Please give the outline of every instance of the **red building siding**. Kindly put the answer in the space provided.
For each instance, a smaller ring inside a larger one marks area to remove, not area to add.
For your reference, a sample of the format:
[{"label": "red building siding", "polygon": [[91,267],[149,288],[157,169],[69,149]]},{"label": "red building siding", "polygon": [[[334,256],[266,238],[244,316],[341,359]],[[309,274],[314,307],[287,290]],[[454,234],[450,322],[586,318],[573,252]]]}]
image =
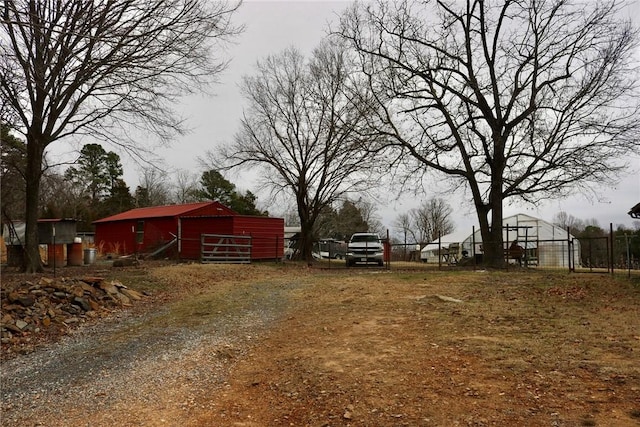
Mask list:
[{"label": "red building siding", "polygon": [[284,220],[280,218],[275,218],[251,216],[238,216],[225,217],[180,217],[181,230],[180,249],[180,258],[185,259],[200,259],[201,234],[239,235],[252,237],[252,247],[251,260],[281,259],[284,251]]},{"label": "red building siding", "polygon": [[252,236],[252,260],[281,258],[284,251],[284,219],[277,218],[238,215],[228,208],[216,202],[136,209],[94,222],[96,229],[95,241],[102,253],[130,254],[137,253],[149,253],[172,240],[176,236],[180,236],[176,249],[178,258],[198,260],[200,256],[201,234],[246,235]]},{"label": "red building siding", "polygon": [[120,221],[112,223],[101,223],[95,225],[95,244],[101,253],[129,254],[136,252],[135,235],[135,221]]},{"label": "red building siding", "polygon": [[180,236],[181,236],[180,243],[179,255],[181,259],[189,259],[196,260],[200,259],[201,245],[201,234],[231,234],[233,217],[228,217],[186,217],[180,218],[181,229]]},{"label": "red building siding", "polygon": [[[150,252],[171,240],[177,235],[177,219],[173,218],[152,218],[147,219],[120,221],[109,223],[100,223],[96,224],[95,239],[96,245],[104,252],[111,252],[121,254],[129,254],[143,252]],[[139,226],[142,226],[142,232],[139,232]],[[142,241],[138,241],[140,237]]]},{"label": "red building siding", "polygon": [[284,219],[280,218],[270,218],[250,216],[234,216],[233,231],[233,235],[250,235],[252,238],[252,259],[273,259],[282,258],[284,251]]}]

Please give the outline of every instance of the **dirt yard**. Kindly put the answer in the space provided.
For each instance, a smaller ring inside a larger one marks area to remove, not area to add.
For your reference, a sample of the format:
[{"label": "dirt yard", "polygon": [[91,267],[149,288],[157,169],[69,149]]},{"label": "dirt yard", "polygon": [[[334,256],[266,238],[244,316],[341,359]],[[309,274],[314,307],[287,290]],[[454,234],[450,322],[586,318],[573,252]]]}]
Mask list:
[{"label": "dirt yard", "polygon": [[108,273],[132,289],[151,295],[142,303],[73,329],[65,338],[2,361],[2,426],[554,426],[640,426],[640,279],[614,279],[607,275],[515,271],[511,272],[353,269],[309,269],[295,265],[222,266],[183,265],[156,267],[133,267]]}]

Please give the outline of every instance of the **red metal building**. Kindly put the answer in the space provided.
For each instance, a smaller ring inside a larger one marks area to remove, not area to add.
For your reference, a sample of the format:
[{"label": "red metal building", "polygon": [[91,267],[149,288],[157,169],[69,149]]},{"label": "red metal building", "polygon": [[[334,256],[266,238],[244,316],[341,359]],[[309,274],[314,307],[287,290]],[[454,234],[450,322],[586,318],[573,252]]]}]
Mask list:
[{"label": "red metal building", "polygon": [[[239,215],[229,208],[217,202],[204,202],[188,204],[138,208],[109,217],[95,221],[95,242],[102,252],[122,254],[151,253],[165,246],[170,246],[173,253],[180,259],[200,260],[201,248],[201,235],[208,234],[235,236],[250,236],[252,241],[251,256],[252,260],[281,258],[284,250],[284,220],[279,218]],[[173,240],[176,244],[170,245]]]}]

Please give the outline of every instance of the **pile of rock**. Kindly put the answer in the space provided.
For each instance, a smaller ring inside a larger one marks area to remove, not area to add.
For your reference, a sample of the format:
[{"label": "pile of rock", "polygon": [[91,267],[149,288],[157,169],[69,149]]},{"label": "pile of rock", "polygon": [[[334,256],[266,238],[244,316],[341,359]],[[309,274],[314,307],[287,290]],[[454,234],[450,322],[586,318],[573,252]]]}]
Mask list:
[{"label": "pile of rock", "polygon": [[48,278],[44,277],[35,282],[24,281],[4,288],[0,291],[0,296],[2,312],[0,321],[2,353],[12,352],[18,347],[31,347],[36,336],[56,336],[66,333],[71,326],[111,313],[113,310],[132,305],[134,301],[142,300],[144,295],[127,287],[118,281],[107,281],[99,277],[69,278]]}]

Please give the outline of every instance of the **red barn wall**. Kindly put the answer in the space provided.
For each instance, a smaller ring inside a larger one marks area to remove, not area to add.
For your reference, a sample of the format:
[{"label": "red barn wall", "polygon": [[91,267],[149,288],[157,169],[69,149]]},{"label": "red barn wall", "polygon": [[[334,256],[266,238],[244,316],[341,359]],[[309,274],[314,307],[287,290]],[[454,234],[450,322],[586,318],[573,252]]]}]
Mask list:
[{"label": "red barn wall", "polygon": [[135,221],[119,221],[107,223],[97,223],[95,226],[95,244],[102,253],[129,254],[135,252],[135,232],[131,229],[135,230]]},{"label": "red barn wall", "polygon": [[180,251],[179,254],[180,258],[196,260],[200,259],[201,243],[201,234],[221,234],[228,235],[232,234],[232,227],[233,217],[180,217],[181,229]]},{"label": "red barn wall", "polygon": [[[99,223],[96,224],[96,232],[95,241],[97,246],[105,253],[113,252],[123,255],[141,252],[150,252],[173,239],[172,235],[177,235],[177,219],[170,217],[165,218],[150,218],[138,220],[129,220]],[[138,221],[144,221],[144,227],[143,240],[141,244],[137,244],[137,227]]]},{"label": "red barn wall", "polygon": [[217,202],[213,202],[209,205],[205,206],[201,208],[192,210],[185,214],[190,217],[219,216],[231,216],[236,215],[235,211]]},{"label": "red barn wall", "polygon": [[151,218],[144,219],[144,236],[142,245],[136,244],[136,228],[139,220],[128,220],[100,223],[96,223],[96,243],[104,253],[112,252],[120,254],[129,254],[150,252],[173,239],[173,235],[180,236],[179,249],[179,257],[183,259],[199,260],[200,256],[201,234],[247,235],[252,237],[252,260],[280,259],[284,251],[284,219],[253,216],[237,216],[196,216],[182,217],[178,219],[173,217]]},{"label": "red barn wall", "polygon": [[284,219],[252,216],[231,216],[227,217],[181,217],[181,232],[180,259],[200,259],[201,234],[244,235],[252,237],[252,260],[271,259],[277,259],[282,258],[284,250]]},{"label": "red barn wall", "polygon": [[284,251],[284,219],[254,216],[233,216],[233,235],[250,235],[252,238],[252,253],[251,258],[254,260],[278,259],[282,258]]},{"label": "red barn wall", "polygon": [[154,218],[144,219],[144,231],[143,242],[139,249],[140,252],[150,252],[171,241],[177,234],[177,226],[178,222],[176,218],[172,217],[166,217],[162,218]]}]

